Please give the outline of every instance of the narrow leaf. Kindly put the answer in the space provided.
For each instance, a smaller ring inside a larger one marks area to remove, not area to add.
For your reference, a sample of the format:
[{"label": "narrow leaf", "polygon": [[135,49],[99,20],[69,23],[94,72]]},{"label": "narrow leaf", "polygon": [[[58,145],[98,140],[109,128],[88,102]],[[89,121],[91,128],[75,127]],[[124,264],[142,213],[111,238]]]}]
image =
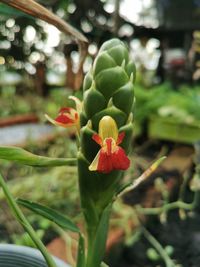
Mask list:
[{"label": "narrow leaf", "polygon": [[27,14],[23,13],[22,11],[16,10],[16,9],[6,5],[7,4],[4,4],[0,3],[0,13],[1,15],[5,15],[8,16],[8,14],[11,18],[11,16],[14,17],[27,17],[31,19],[33,19],[32,17]]},{"label": "narrow leaf", "polygon": [[83,237],[80,233],[79,238],[78,252],[77,259],[77,263],[76,267],[85,267],[85,242]]},{"label": "narrow leaf", "polygon": [[117,197],[121,197],[122,196],[128,192],[138,187],[142,182],[146,181],[149,176],[155,171],[164,159],[166,159],[166,157],[164,156],[154,162],[144,173],[143,172],[141,176],[136,179],[131,183],[129,184],[118,193]]},{"label": "narrow leaf", "polygon": [[0,159],[6,159],[4,160],[14,161],[18,163],[31,166],[46,167],[62,166],[67,165],[75,165],[77,160],[74,158],[64,159],[66,158],[51,158],[43,156],[36,155],[29,152],[19,147],[9,146],[0,146]]},{"label": "narrow leaf", "polygon": [[57,225],[66,230],[69,230],[73,232],[79,233],[80,231],[78,227],[71,221],[71,219],[66,216],[64,216],[58,212],[50,208],[37,203],[36,203],[21,199],[18,199],[17,202],[18,204],[23,206],[37,214],[42,216],[57,224]]}]

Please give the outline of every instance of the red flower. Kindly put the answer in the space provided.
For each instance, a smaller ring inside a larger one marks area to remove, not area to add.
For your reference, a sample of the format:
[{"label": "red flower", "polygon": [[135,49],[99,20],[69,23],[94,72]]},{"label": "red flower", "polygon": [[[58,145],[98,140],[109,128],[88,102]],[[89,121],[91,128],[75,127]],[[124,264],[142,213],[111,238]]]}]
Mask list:
[{"label": "red flower", "polygon": [[68,98],[75,100],[76,105],[76,109],[69,107],[65,107],[60,109],[58,116],[54,119],[53,119],[46,114],[45,116],[49,121],[55,125],[60,126],[66,128],[74,126],[79,130],[80,128],[79,114],[81,110],[81,105],[82,105],[79,99],[75,97],[72,96]]},{"label": "red flower", "polygon": [[124,150],[119,145],[123,140],[125,135],[123,131],[119,135],[116,123],[110,116],[104,116],[101,120],[99,124],[99,134],[93,134],[92,139],[101,146],[101,149],[100,149],[92,163],[90,164],[89,169],[91,171],[96,171],[104,173],[108,173],[114,170],[124,170],[128,169],[130,165],[130,161],[127,156]]}]

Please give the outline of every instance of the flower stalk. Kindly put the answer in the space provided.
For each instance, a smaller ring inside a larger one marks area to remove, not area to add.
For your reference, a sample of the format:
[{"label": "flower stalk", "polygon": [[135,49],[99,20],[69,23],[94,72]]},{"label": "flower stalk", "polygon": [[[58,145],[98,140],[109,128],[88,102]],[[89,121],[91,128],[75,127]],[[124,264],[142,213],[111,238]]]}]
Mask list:
[{"label": "flower stalk", "polygon": [[52,257],[48,252],[46,248],[40,239],[37,235],[37,234],[24,215],[13,197],[8,188],[2,176],[0,174],[0,186],[1,186],[6,197],[6,199],[15,217],[29,235],[35,244],[38,249],[40,250],[46,261],[49,267],[56,267],[56,265]]},{"label": "flower stalk", "polygon": [[135,76],[135,68],[134,64],[129,58],[128,51],[125,45],[119,39],[112,39],[102,45],[90,71],[86,74],[83,87],[83,108],[80,117],[81,130],[80,133],[80,147],[78,155],[78,162],[79,184],[82,210],[85,218],[88,242],[88,250],[86,262],[86,267],[100,267],[105,253],[107,235],[108,233],[109,221],[112,204],[121,185],[124,170],[128,169],[130,163],[128,156],[132,134],[132,114],[134,99],[134,91],[133,84]]}]

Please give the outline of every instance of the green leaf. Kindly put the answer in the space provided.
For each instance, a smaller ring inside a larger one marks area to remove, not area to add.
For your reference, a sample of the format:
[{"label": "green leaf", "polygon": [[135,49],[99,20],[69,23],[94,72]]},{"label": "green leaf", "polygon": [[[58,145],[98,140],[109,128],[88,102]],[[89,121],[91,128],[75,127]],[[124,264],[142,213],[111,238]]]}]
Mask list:
[{"label": "green leaf", "polygon": [[78,227],[71,221],[71,219],[66,216],[64,216],[58,212],[50,208],[37,203],[36,203],[21,199],[18,199],[17,202],[18,204],[23,206],[37,214],[42,216],[57,224],[57,225],[66,230],[69,230],[73,232],[79,233],[80,231]]},{"label": "green leaf", "polygon": [[27,14],[25,14],[25,13],[14,8],[6,5],[7,4],[0,3],[0,14],[3,15],[9,16],[12,17],[27,17],[33,19],[33,17]]},{"label": "green leaf", "polygon": [[77,262],[76,267],[85,267],[85,244],[83,236],[80,233],[79,237],[79,241],[78,250]]},{"label": "green leaf", "polygon": [[18,163],[31,166],[46,167],[62,166],[67,165],[75,165],[77,160],[74,158],[67,159],[63,158],[52,158],[41,156],[36,155],[29,152],[21,148],[17,147],[0,146],[0,159],[6,159],[4,160],[14,161]]},{"label": "green leaf", "polygon": [[145,171],[136,179],[134,179],[134,181],[128,184],[120,190],[116,196],[116,200],[119,197],[121,197],[127,193],[133,190],[139,186],[142,183],[148,179],[151,174],[155,171],[162,162],[162,161],[166,159],[166,156],[164,156],[158,159]]}]

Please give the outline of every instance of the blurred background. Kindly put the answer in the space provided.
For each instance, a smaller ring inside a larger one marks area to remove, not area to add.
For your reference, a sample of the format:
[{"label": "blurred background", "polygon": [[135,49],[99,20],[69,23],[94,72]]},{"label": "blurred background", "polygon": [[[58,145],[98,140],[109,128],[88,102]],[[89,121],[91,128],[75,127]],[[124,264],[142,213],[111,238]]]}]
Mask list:
[{"label": "blurred background", "polygon": [[[155,173],[135,191],[128,194],[123,200],[115,203],[106,258],[110,267],[155,267],[159,266],[174,267],[199,267],[200,251],[199,177],[200,150],[200,0],[45,0],[40,0],[39,3],[83,33],[89,40],[88,53],[81,70],[83,76],[89,70],[101,44],[110,38],[117,37],[126,43],[130,51],[130,56],[136,65],[137,73],[135,87],[134,126],[131,158],[132,166],[126,175],[125,180],[133,180],[149,167],[152,162],[162,156],[167,154],[167,158]],[[73,131],[60,129],[45,122],[44,113],[56,118],[60,107],[74,104],[68,100],[68,96],[73,94],[82,97],[82,86],[77,88],[76,81],[80,56],[77,44],[69,37],[59,31],[56,27],[0,2],[0,145],[18,145],[36,154],[58,157],[76,157],[76,141]],[[82,218],[76,215],[80,212],[76,168],[36,168],[22,166],[1,160],[0,170],[7,179],[12,192],[16,196],[43,202],[73,217],[75,222],[82,223]],[[77,244],[76,237],[60,231],[56,226],[37,216],[27,213],[30,220],[45,243],[54,254],[72,263]],[[33,246],[32,242],[15,221],[7,206],[2,192],[0,190],[0,242],[21,244]],[[44,188],[48,194],[44,194]]]}]

